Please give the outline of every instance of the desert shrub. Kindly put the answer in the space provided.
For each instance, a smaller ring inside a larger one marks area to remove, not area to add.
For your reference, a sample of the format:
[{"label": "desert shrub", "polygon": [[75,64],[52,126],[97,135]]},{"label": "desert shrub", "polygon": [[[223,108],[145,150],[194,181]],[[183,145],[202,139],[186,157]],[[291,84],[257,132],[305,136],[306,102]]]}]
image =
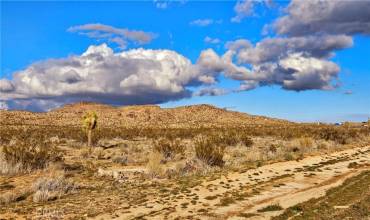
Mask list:
[{"label": "desert shrub", "polygon": [[265,160],[267,155],[262,150],[255,146],[253,146],[247,150],[244,154],[243,157],[246,161],[250,162],[254,162],[261,161]]},{"label": "desert shrub", "polygon": [[173,140],[167,139],[161,138],[161,139],[154,141],[154,150],[161,153],[162,154],[164,158],[172,158],[177,154],[183,154],[185,150],[185,149],[184,145],[182,145],[179,139],[171,139]]},{"label": "desert shrub", "polygon": [[319,142],[317,146],[318,150],[327,150],[329,147],[329,143],[326,141],[321,141],[323,142]]},{"label": "desert shrub", "polygon": [[247,147],[251,147],[253,145],[253,141],[249,136],[245,135],[240,135],[239,138],[240,142],[245,146]]},{"label": "desert shrub", "polygon": [[52,162],[61,161],[62,157],[59,151],[54,146],[49,146],[45,143],[34,143],[33,141],[29,142],[23,140],[21,141],[16,141],[10,146],[5,146],[2,151],[3,157],[7,164],[14,166],[20,166],[24,169],[38,169],[45,168],[48,163]]},{"label": "desert shrub", "polygon": [[[298,124],[288,123],[286,124],[279,124],[273,125],[269,124],[256,126],[252,125],[230,127],[226,129],[197,126],[189,128],[157,128],[149,127],[145,128],[139,127],[134,127],[130,128],[124,127],[107,127],[99,126],[92,137],[92,144],[96,143],[99,139],[104,138],[108,139],[119,138],[127,140],[131,140],[139,138],[157,139],[162,138],[173,139],[177,138],[184,139],[192,139],[199,135],[208,136],[212,135],[217,136],[226,136],[224,141],[232,144],[237,139],[238,135],[242,135],[252,137],[265,137],[267,136],[280,138],[285,140],[289,140],[304,137],[310,137],[316,140],[322,139],[328,141],[334,141],[337,143],[348,143],[349,140],[369,135],[369,127],[353,127],[345,128],[341,126],[306,124]],[[48,136],[45,138],[57,137],[62,140],[70,139],[80,142],[85,142],[86,136],[79,126],[57,126],[53,125],[11,126],[5,125],[0,127],[0,145],[6,146],[13,137],[19,139],[20,136]],[[46,129],[48,132],[44,133]]]},{"label": "desert shrub", "polygon": [[294,154],[290,152],[286,152],[284,155],[284,159],[288,161],[292,160],[296,159],[295,158]]},{"label": "desert shrub", "polygon": [[278,149],[278,145],[272,144],[271,144],[268,149],[270,152],[276,153]]},{"label": "desert shrub", "polygon": [[0,152],[0,174],[3,175],[12,175],[22,172],[20,171],[24,171],[22,167],[22,164],[18,163],[14,164],[11,164],[6,161],[2,152]]},{"label": "desert shrub", "polygon": [[14,202],[21,201],[25,199],[30,195],[32,194],[32,191],[29,189],[22,189],[20,190],[14,190],[3,193],[0,196],[0,205],[6,205]]},{"label": "desert shrub", "polygon": [[225,145],[219,143],[214,141],[214,139],[207,138],[201,137],[202,138],[198,138],[195,142],[195,151],[196,157],[207,164],[211,166],[223,166],[224,164],[223,158],[225,150]]},{"label": "desert shrub", "polygon": [[64,173],[54,176],[46,177],[42,177],[37,180],[33,186],[35,193],[33,196],[33,201],[36,202],[44,202],[57,199],[66,194],[74,191],[77,187],[74,183],[70,182],[65,179]]},{"label": "desert shrub", "polygon": [[33,196],[33,201],[36,202],[45,202],[50,200],[54,200],[56,199],[56,195],[53,194],[53,193],[46,190],[38,190],[38,192],[37,190]]},{"label": "desert shrub", "polygon": [[123,165],[127,166],[126,165],[128,164],[128,160],[127,156],[115,156],[114,158],[113,156],[112,162],[117,163]]},{"label": "desert shrub", "polygon": [[314,143],[313,139],[309,137],[303,137],[299,139],[299,144],[301,148],[312,148]]},{"label": "desert shrub", "polygon": [[236,132],[232,130],[228,130],[230,131],[225,131],[213,132],[212,134],[208,135],[207,135],[209,140],[216,145],[233,146],[237,144],[238,144],[239,141],[238,136]]},{"label": "desert shrub", "polygon": [[237,144],[238,144],[239,140],[238,135],[234,130],[234,132],[230,131],[230,132],[222,134],[222,136],[220,136],[220,144],[224,144],[229,146],[233,146]]},{"label": "desert shrub", "polygon": [[259,212],[263,212],[278,211],[283,210],[283,208],[278,204],[272,204],[270,205],[269,205],[265,207],[258,210],[256,211]]},{"label": "desert shrub", "polygon": [[163,158],[162,154],[158,152],[153,152],[149,155],[147,165],[148,174],[149,174],[151,178],[157,177],[161,177],[164,173],[164,171],[163,167],[161,163]]},{"label": "desert shrub", "polygon": [[2,194],[1,193],[0,200],[0,204],[5,205],[13,202],[16,201],[18,196],[17,195],[15,192],[6,192]]},{"label": "desert shrub", "polygon": [[104,159],[105,159],[106,155],[105,154],[104,149],[99,147],[100,148],[95,148],[92,152],[93,156],[97,159],[99,160]]}]

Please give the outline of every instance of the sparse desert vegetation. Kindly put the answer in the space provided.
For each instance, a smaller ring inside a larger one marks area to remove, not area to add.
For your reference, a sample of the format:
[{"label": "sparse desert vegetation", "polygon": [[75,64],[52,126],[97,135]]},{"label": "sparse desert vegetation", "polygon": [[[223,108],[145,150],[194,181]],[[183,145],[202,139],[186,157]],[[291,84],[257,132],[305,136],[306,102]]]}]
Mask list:
[{"label": "sparse desert vegetation", "polygon": [[[5,218],[38,218],[40,213],[52,212],[55,218],[72,219],[90,218],[107,219],[115,217],[123,219],[144,219],[159,218],[180,219],[184,218],[201,219],[208,217],[225,219],[234,215],[242,218],[270,216],[274,212],[282,219],[298,212],[303,213],[317,203],[302,203],[298,190],[320,194],[348,177],[358,178],[363,182],[367,172],[354,176],[369,168],[370,150],[370,128],[359,124],[342,126],[297,123],[228,111],[205,105],[184,107],[173,109],[162,109],[152,106],[116,108],[95,104],[81,103],[71,105],[46,113],[35,113],[16,111],[0,111],[0,194],[0,217]],[[351,209],[361,209],[359,216],[368,216],[366,195],[350,205]],[[297,198],[284,200],[286,193],[297,193]],[[300,183],[297,192],[287,186]],[[366,192],[357,184],[356,189],[361,195]],[[339,216],[346,216],[355,211],[344,211]],[[274,189],[274,197],[270,198],[265,192],[270,192]],[[307,212],[311,216],[315,216],[315,212]],[[329,196],[336,191],[327,191]],[[84,128],[80,123],[83,116]]]}]

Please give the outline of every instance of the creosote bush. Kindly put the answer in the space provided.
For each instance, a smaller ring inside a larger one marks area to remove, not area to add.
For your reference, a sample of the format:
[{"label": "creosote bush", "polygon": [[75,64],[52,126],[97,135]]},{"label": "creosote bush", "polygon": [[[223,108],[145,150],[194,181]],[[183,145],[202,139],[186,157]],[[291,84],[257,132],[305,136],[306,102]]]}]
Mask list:
[{"label": "creosote bush", "polygon": [[62,157],[60,153],[56,147],[50,146],[46,143],[41,143],[43,142],[36,143],[32,140],[29,141],[24,139],[20,141],[15,141],[12,145],[3,147],[2,154],[3,158],[7,164],[11,165],[9,166],[19,167],[24,170],[41,169],[46,167],[50,162],[54,162],[61,161]]},{"label": "creosote bush", "polygon": [[74,191],[77,187],[74,183],[67,181],[63,172],[59,174],[54,174],[54,176],[46,177],[42,177],[40,178],[34,183],[33,188],[35,192],[33,196],[33,201],[36,202],[44,202],[57,199],[66,194]]},{"label": "creosote bush", "polygon": [[180,143],[182,142],[178,139],[167,139],[161,138],[161,139],[154,141],[154,145],[153,147],[155,151],[160,152],[163,156],[165,158],[172,158],[177,154],[183,154],[185,150],[185,146]]},{"label": "creosote bush", "polygon": [[226,146],[223,144],[218,143],[217,141],[215,142],[213,138],[209,138],[199,137],[195,142],[195,153],[196,157],[207,164],[211,166],[223,166],[224,164],[223,156],[224,156]]},{"label": "creosote bush", "polygon": [[253,140],[248,136],[244,135],[240,135],[239,138],[240,142],[245,146],[247,147],[251,147],[253,144]]}]

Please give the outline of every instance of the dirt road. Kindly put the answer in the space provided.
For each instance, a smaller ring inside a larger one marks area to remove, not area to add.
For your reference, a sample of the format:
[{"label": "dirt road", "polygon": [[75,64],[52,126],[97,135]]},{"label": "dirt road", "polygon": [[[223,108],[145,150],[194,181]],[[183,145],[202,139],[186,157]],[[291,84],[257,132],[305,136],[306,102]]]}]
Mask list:
[{"label": "dirt road", "polygon": [[274,210],[263,212],[260,210],[270,205],[275,205],[284,209],[308,200],[312,198],[324,196],[327,189],[340,185],[346,179],[353,176],[366,169],[370,169],[370,146],[367,147],[357,148],[333,153],[329,155],[311,156],[299,161],[280,162],[245,171],[239,172],[229,173],[211,181],[205,181],[189,189],[176,193],[169,193],[165,196],[161,195],[136,206],[125,207],[116,211],[113,215],[101,215],[96,217],[96,219],[107,219],[111,218],[120,219],[173,219],[177,218],[200,219],[251,219],[268,219],[272,216],[280,214],[283,210]]}]

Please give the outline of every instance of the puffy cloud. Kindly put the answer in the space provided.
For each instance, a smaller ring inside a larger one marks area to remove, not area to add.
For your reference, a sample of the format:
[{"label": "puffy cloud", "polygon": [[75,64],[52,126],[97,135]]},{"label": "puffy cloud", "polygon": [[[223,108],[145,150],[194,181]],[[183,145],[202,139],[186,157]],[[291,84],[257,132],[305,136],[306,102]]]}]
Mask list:
[{"label": "puffy cloud", "polygon": [[141,31],[137,30],[130,30],[126,28],[118,28],[111,26],[97,23],[95,24],[87,24],[76,26],[69,27],[67,31],[72,32],[76,32],[82,35],[85,35],[91,38],[98,39],[105,39],[109,41],[109,42],[113,42],[118,44],[120,48],[124,49],[127,45],[129,41],[139,44],[146,44],[151,42],[156,36],[154,33]]},{"label": "puffy cloud", "polygon": [[231,22],[235,22],[237,23],[241,22],[244,18],[248,17],[256,15],[255,14],[255,8],[257,4],[263,4],[267,6],[267,7],[271,7],[274,5],[273,4],[272,0],[238,0],[235,6],[234,5],[234,10],[236,14],[232,19],[231,17]]},{"label": "puffy cloud", "polygon": [[240,63],[248,63],[257,64],[265,62],[274,61],[293,53],[301,52],[308,56],[324,58],[329,57],[333,51],[350,47],[354,44],[351,37],[344,35],[324,35],[322,36],[310,36],[300,37],[282,38],[278,37],[274,38],[266,38],[257,43],[255,47],[252,46],[249,41],[243,40],[239,40],[234,42],[230,42],[226,45],[229,49],[238,52],[237,58]]},{"label": "puffy cloud", "polygon": [[254,81],[252,80],[250,81],[244,81],[236,91],[239,92],[243,91],[247,91],[257,88],[259,86],[259,82],[258,81]]},{"label": "puffy cloud", "polygon": [[[0,79],[0,108],[25,108],[37,110],[46,110],[67,102],[82,101],[95,101],[112,104],[142,104],[161,103],[193,96],[216,95],[225,94],[229,91],[215,87],[220,74],[240,82],[240,86],[234,92],[250,90],[262,86],[278,85],[287,90],[300,91],[316,89],[329,90],[336,88],[340,67],[331,60],[335,52],[353,46],[352,34],[369,34],[369,1],[299,1],[293,0],[285,10],[286,14],[273,24],[277,33],[274,37],[263,39],[255,44],[245,39],[227,42],[225,46],[226,50],[222,56],[211,49],[202,50],[194,65],[187,58],[173,51],[136,49],[116,53],[106,45],[91,46],[81,55],[58,59],[51,59],[35,63],[25,69],[14,74],[12,80]],[[154,38],[153,34],[140,31],[135,31],[99,24],[89,24],[72,27],[68,31],[77,32],[98,39],[104,39],[117,44],[124,49],[130,41],[139,44],[148,43]],[[237,15],[233,19],[236,23],[247,16],[254,15],[253,11],[256,4],[267,4],[268,1],[246,1],[238,2],[235,8]],[[211,19],[199,19],[191,22],[191,25],[205,26],[219,22]],[[218,38],[205,37],[205,43],[219,43]],[[202,88],[194,92],[188,88]],[[212,87],[202,87],[212,83]]]},{"label": "puffy cloud", "polygon": [[227,91],[221,88],[209,87],[205,88],[204,88],[194,93],[194,96],[218,96],[227,94]]},{"label": "puffy cloud", "polygon": [[10,80],[4,79],[0,79],[0,92],[10,92],[14,90],[14,86]]},{"label": "puffy cloud", "polygon": [[202,75],[212,76],[216,76],[220,73],[222,73],[226,76],[235,80],[243,80],[248,79],[248,75],[250,72],[246,67],[242,66],[238,66],[233,63],[232,58],[235,52],[230,51],[226,52],[221,58],[213,49],[208,49],[203,51],[202,51],[197,61],[197,65],[198,71],[202,73]]},{"label": "puffy cloud", "polygon": [[275,22],[274,27],[279,34],[286,34],[290,36],[297,36],[306,35],[314,33],[343,34],[347,34],[351,35],[356,34],[361,34],[370,35],[370,1],[366,0],[363,1],[359,0],[350,1],[336,0],[312,0],[308,1],[296,0],[292,0],[288,7],[286,9],[286,15],[280,18]]},{"label": "puffy cloud", "polygon": [[225,46],[226,48],[230,50],[237,51],[241,49],[247,49],[252,48],[252,46],[251,42],[245,39],[239,39],[235,41],[228,41]]},{"label": "puffy cloud", "polygon": [[[310,90],[314,89],[327,90],[333,89],[333,86],[329,83],[336,78],[338,73],[340,69],[336,64],[330,61],[319,59],[312,57],[304,57],[299,54],[292,54],[285,58],[279,61],[279,65],[283,72],[285,77],[283,77],[282,85],[285,89],[298,91],[305,90]],[[292,73],[286,77],[288,72]]]},{"label": "puffy cloud", "polygon": [[[293,0],[285,10],[286,14],[275,21],[272,25],[278,34],[271,38],[265,38],[253,45],[248,40],[240,39],[226,44],[227,51],[223,57],[228,56],[230,61],[228,65],[237,68],[245,67],[241,85],[238,91],[250,90],[260,86],[271,85],[279,85],[284,89],[298,91],[314,89],[327,90],[335,88],[338,84],[333,84],[337,79],[341,68],[330,60],[334,55],[335,51],[351,47],[353,45],[352,34],[363,34],[368,35],[370,31],[370,1],[353,1],[319,0],[307,1]],[[246,1],[238,2],[235,8],[237,15],[233,21],[239,21],[244,17],[253,15],[253,11],[256,3],[260,2]],[[228,68],[223,64],[223,71]],[[238,65],[234,64],[234,59]],[[226,61],[222,60],[221,64]]]},{"label": "puffy cloud", "polygon": [[195,66],[185,57],[173,51],[167,50],[146,50],[142,48],[115,53],[105,44],[97,46],[91,46],[81,56],[72,56],[60,59],[51,59],[35,63],[23,70],[15,73],[11,81],[4,79],[0,80],[1,95],[0,101],[6,101],[11,106],[21,108],[46,109],[68,102],[85,100],[113,104],[140,104],[159,103],[191,96],[191,91],[187,89],[187,86],[206,84],[204,81],[212,82],[214,76],[201,75],[200,69]]},{"label": "puffy cloud", "polygon": [[[286,15],[277,19],[272,25],[276,30],[278,35],[272,38],[267,38],[263,39],[254,46],[247,40],[239,40],[227,43],[226,47],[232,54],[239,65],[245,65],[249,67],[250,72],[248,76],[240,86],[239,90],[248,90],[253,89],[259,86],[270,85],[280,85],[283,89],[299,91],[312,89],[329,90],[334,88],[338,85],[332,83],[338,78],[341,67],[329,60],[334,56],[335,51],[351,47],[354,43],[350,35],[357,34],[363,34],[368,35],[370,32],[370,1],[352,1],[318,0],[308,1],[292,0],[285,10]],[[254,5],[246,1],[244,4],[246,15],[252,14]]]},{"label": "puffy cloud", "polygon": [[[279,85],[284,89],[298,91],[318,89],[321,90],[329,90],[335,88],[333,84],[337,79],[340,68],[334,63],[328,60],[333,55],[335,51],[352,46],[352,38],[344,35],[321,35],[315,36],[284,38],[267,38],[259,42],[254,47],[248,40],[240,39],[226,44],[227,51],[223,56],[219,56],[212,50],[206,50],[201,53],[197,63],[203,67],[203,72],[212,73],[221,73],[230,78],[241,81],[240,88],[235,91],[242,91],[254,89],[260,86],[275,85]],[[233,62],[236,60],[237,64]]]},{"label": "puffy cloud", "polygon": [[253,12],[254,2],[253,0],[244,0],[242,1],[238,1],[236,5],[234,6],[234,10],[236,14],[237,15],[230,20],[233,22],[241,22],[241,20],[245,17],[247,17],[253,15],[254,11]]},{"label": "puffy cloud", "polygon": [[206,36],[204,40],[205,43],[214,44],[218,44],[222,41],[220,39],[216,38],[212,38],[208,36]]}]

